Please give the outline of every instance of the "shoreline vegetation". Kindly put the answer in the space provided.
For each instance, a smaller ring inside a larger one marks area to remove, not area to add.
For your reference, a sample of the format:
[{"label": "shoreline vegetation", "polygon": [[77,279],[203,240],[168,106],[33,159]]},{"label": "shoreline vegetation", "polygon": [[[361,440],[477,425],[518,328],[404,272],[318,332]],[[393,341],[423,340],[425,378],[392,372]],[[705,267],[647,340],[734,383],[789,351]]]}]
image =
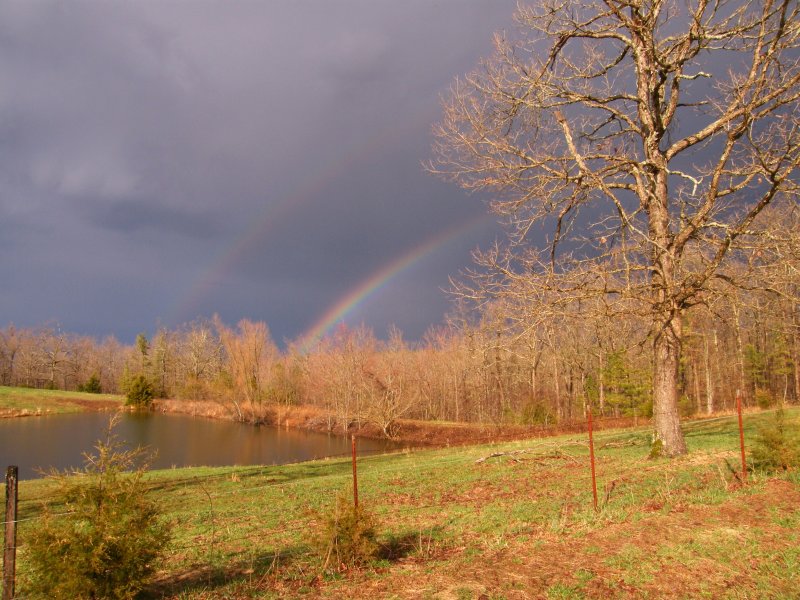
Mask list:
[{"label": "shoreline vegetation", "polygon": [[[245,414],[243,420],[228,404],[207,400],[155,399],[150,410],[166,414],[178,414],[213,419],[339,435],[354,435],[365,438],[386,439],[385,433],[376,424],[353,419],[345,423],[336,414],[314,406],[303,405],[289,406],[264,405]],[[464,423],[407,419],[399,419],[392,440],[414,446],[454,446],[515,440],[534,436],[543,437],[585,431],[585,421],[546,425],[519,425],[484,423]],[[0,419],[42,416],[92,411],[137,410],[125,404],[125,397],[120,395],[5,387],[0,385]],[[649,419],[607,418],[595,422],[597,429],[625,427],[649,423]]]},{"label": "shoreline vegetation", "polygon": [[[738,435],[735,416],[684,422],[690,454],[680,459],[648,459],[650,426],[600,431],[595,438],[600,505],[593,511],[587,436],[574,434],[446,448],[424,448],[359,458],[359,499],[374,518],[379,554],[358,568],[324,563],[314,554],[309,535],[340,495],[352,489],[350,460],[343,457],[279,466],[166,469],[146,473],[147,495],[161,507],[162,517],[172,525],[173,536],[155,578],[140,596],[147,599],[280,598],[324,597],[461,598],[794,597],[800,566],[800,473],[795,469],[773,473],[754,469],[743,484],[729,467],[738,460]],[[55,514],[63,511],[50,480],[25,480],[20,486],[18,590],[23,595],[29,583],[25,546],[47,502]],[[757,444],[759,430],[773,418],[771,412],[751,414],[744,422],[748,456]],[[795,428],[800,414],[797,406],[786,410]]]},{"label": "shoreline vegetation", "polygon": [[[150,410],[166,414],[178,414],[227,421],[238,421],[249,424],[288,428],[320,433],[329,433],[385,440],[384,432],[377,425],[352,420],[345,425],[335,414],[313,406],[283,406],[263,405],[260,409],[249,411],[241,420],[233,409],[224,403],[206,400],[155,399]],[[544,436],[581,430],[582,423],[542,426],[521,426],[502,424],[483,424],[428,421],[400,419],[394,440],[414,445],[429,446],[444,446],[518,439],[535,435]],[[13,418],[43,416],[91,411],[136,410],[125,405],[125,397],[120,395],[4,387],[0,386],[0,418]],[[611,419],[600,427],[633,425],[633,419]]]},{"label": "shoreline vegetation", "polygon": [[[423,446],[454,446],[515,440],[533,437],[544,437],[586,431],[586,422],[581,420],[549,425],[519,425],[499,423],[465,423],[442,421],[429,421],[410,419],[398,419],[392,441]],[[344,421],[334,413],[314,406],[304,405],[284,406],[264,405],[260,410],[247,415],[242,422],[314,432],[347,435],[375,439],[388,439],[380,427],[374,423],[352,419]],[[226,420],[239,420],[235,412],[228,409],[222,404],[211,401],[158,400],[153,403],[153,410],[164,413],[179,414]],[[629,427],[648,424],[650,419],[616,418],[606,418],[596,422],[596,429]]]},{"label": "shoreline vegetation", "polygon": [[[167,414],[178,414],[225,421],[237,421],[256,426],[261,425],[313,432],[346,435],[375,439],[386,439],[385,433],[375,424],[354,419],[344,422],[335,413],[310,405],[264,405],[248,412],[241,418],[233,408],[224,403],[208,400],[155,399],[149,411]],[[393,440],[415,446],[457,446],[518,440],[534,437],[546,437],[585,432],[588,425],[582,419],[547,425],[519,425],[499,423],[467,423],[398,419]],[[0,386],[0,419],[42,416],[92,411],[137,410],[125,405],[124,395],[100,394],[55,390],[48,390]],[[594,428],[598,431],[649,425],[651,419],[626,417],[594,418]],[[693,420],[702,420],[730,415],[730,411],[699,416]],[[757,413],[759,409],[746,409]]]}]

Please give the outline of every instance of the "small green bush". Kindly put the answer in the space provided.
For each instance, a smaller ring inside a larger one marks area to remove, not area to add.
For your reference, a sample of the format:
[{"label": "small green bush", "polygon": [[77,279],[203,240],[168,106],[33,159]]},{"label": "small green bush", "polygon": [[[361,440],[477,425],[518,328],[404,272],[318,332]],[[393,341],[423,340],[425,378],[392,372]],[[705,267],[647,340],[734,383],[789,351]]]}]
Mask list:
[{"label": "small green bush", "polygon": [[137,375],[129,383],[126,396],[127,397],[126,404],[140,408],[150,408],[155,394],[153,384],[143,375]]},{"label": "small green bush", "polygon": [[98,441],[96,455],[87,455],[84,469],[73,473],[52,471],[49,476],[57,481],[58,497],[43,507],[43,515],[28,538],[27,560],[30,567],[30,584],[24,591],[24,597],[92,599],[133,599],[153,573],[170,537],[169,526],[161,520],[157,506],[146,498],[143,476],[147,465],[137,466],[142,457],[142,450],[124,451],[112,435],[113,418],[106,441]]},{"label": "small green bush", "polygon": [[776,402],[770,391],[766,389],[759,388],[755,390],[754,399],[759,408],[763,409],[767,409],[774,406]]},{"label": "small green bush", "polygon": [[527,425],[546,425],[555,422],[555,418],[547,409],[543,404],[531,401],[526,404],[523,408],[519,420],[520,424]]},{"label": "small green bush", "polygon": [[102,391],[100,380],[96,374],[92,374],[87,381],[83,384],[78,386],[78,391],[80,392],[100,394]]},{"label": "small green bush", "polygon": [[770,471],[784,470],[800,467],[800,434],[798,424],[787,419],[785,412],[782,408],[776,411],[772,420],[760,427],[751,452],[752,464],[754,468]]},{"label": "small green bush", "polygon": [[374,517],[361,506],[354,508],[352,497],[343,493],[337,496],[334,506],[325,511],[313,514],[312,519],[317,525],[310,530],[310,544],[322,561],[324,571],[332,563],[338,568],[343,566],[348,568],[362,566],[377,556],[378,548]]}]

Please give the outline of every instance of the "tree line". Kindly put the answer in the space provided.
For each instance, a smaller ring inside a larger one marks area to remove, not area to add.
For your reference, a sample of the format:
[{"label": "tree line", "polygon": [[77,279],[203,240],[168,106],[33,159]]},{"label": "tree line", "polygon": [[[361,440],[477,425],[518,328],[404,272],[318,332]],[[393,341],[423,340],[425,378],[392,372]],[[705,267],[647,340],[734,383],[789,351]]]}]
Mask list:
[{"label": "tree line", "polygon": [[[280,350],[265,323],[243,319],[233,328],[217,318],[200,319],[173,329],[161,328],[149,337],[141,333],[133,344],[124,344],[112,336],[101,339],[68,333],[53,324],[28,329],[8,325],[0,331],[0,384],[11,386],[125,393],[135,378],[144,375],[160,398],[219,402],[234,418],[244,421],[258,420],[277,407],[308,405],[324,409],[331,431],[372,422],[388,436],[395,435],[398,418],[510,424],[556,424],[584,418],[588,404],[598,415],[640,418],[652,417],[652,359],[647,342],[649,329],[646,315],[608,318],[588,301],[556,311],[546,298],[511,295],[496,297],[470,309],[464,303],[448,317],[446,324],[429,330],[420,342],[408,342],[397,328],[380,340],[369,328],[340,326],[309,349],[297,341]],[[680,409],[683,415],[731,410],[737,390],[741,390],[746,404],[764,406],[800,400],[800,311],[797,263],[786,259],[764,267],[758,288],[717,297],[714,304],[696,306],[683,317],[684,340],[679,373]]]}]

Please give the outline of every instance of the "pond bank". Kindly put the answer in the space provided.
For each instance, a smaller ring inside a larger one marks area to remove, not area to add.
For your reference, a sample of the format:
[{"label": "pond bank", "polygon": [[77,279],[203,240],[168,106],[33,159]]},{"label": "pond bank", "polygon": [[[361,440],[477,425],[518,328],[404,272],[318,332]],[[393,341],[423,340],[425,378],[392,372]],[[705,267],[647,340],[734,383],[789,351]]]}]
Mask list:
[{"label": "pond bank", "polygon": [[[394,441],[414,446],[456,446],[469,444],[497,442],[581,432],[586,430],[586,422],[578,421],[558,425],[522,425],[462,423],[398,419]],[[341,422],[336,416],[320,408],[306,405],[296,405],[287,407],[266,407],[257,415],[252,416],[248,421],[264,424],[319,433],[353,434],[359,437],[374,439],[385,439],[385,435],[377,425],[352,421],[349,425]],[[237,420],[235,413],[223,404],[211,401],[155,400],[154,409],[160,412],[229,420]],[[633,418],[609,418],[595,423],[597,430],[633,426]],[[644,425],[647,421],[639,418],[639,424]]]},{"label": "pond bank", "polygon": [[[455,446],[473,443],[488,443],[585,431],[586,425],[582,420],[558,425],[524,425],[462,423],[400,419],[397,423],[394,441],[413,446]],[[119,410],[124,408],[124,396],[116,395],[0,387],[0,419],[93,411]],[[343,423],[333,414],[314,406],[296,405],[292,406],[265,406],[259,413],[246,418],[245,422],[318,433],[354,434],[362,438],[385,439],[382,429],[374,424],[351,422]],[[169,399],[156,399],[153,406],[156,412],[204,417],[228,421],[239,421],[232,407],[218,402]],[[606,418],[595,422],[596,429],[634,426],[633,418]],[[646,420],[640,418],[638,424],[645,424]]]}]

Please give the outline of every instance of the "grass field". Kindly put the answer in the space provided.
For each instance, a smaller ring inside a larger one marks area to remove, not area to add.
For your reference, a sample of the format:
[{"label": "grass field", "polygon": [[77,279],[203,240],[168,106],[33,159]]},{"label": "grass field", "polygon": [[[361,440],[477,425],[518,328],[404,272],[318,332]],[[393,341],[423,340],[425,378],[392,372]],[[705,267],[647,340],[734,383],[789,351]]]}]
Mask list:
[{"label": "grass field", "polygon": [[[648,460],[649,430],[610,430],[595,436],[600,510],[593,511],[587,437],[577,435],[469,447],[405,452],[359,459],[359,499],[377,518],[383,557],[364,569],[322,568],[307,546],[308,531],[315,526],[313,512],[332,504],[337,493],[352,489],[351,466],[346,458],[277,467],[180,469],[149,473],[148,484],[174,529],[174,539],[156,583],[145,597],[174,599],[319,597],[342,598],[797,598],[800,575],[800,478],[797,471],[775,475],[754,472],[743,486],[732,473],[739,463],[735,417],[689,422],[685,427],[690,453],[683,458]],[[53,485],[47,480],[22,481],[18,592],[25,597],[25,535],[35,525],[42,501],[53,501]],[[746,439],[751,446],[759,426],[771,413],[746,415]],[[789,411],[793,428],[798,426],[800,410]]]},{"label": "grass field", "polygon": [[121,406],[124,402],[124,396],[109,394],[99,394],[65,391],[0,386],[0,418],[5,417],[79,412],[85,410],[99,410]]}]

